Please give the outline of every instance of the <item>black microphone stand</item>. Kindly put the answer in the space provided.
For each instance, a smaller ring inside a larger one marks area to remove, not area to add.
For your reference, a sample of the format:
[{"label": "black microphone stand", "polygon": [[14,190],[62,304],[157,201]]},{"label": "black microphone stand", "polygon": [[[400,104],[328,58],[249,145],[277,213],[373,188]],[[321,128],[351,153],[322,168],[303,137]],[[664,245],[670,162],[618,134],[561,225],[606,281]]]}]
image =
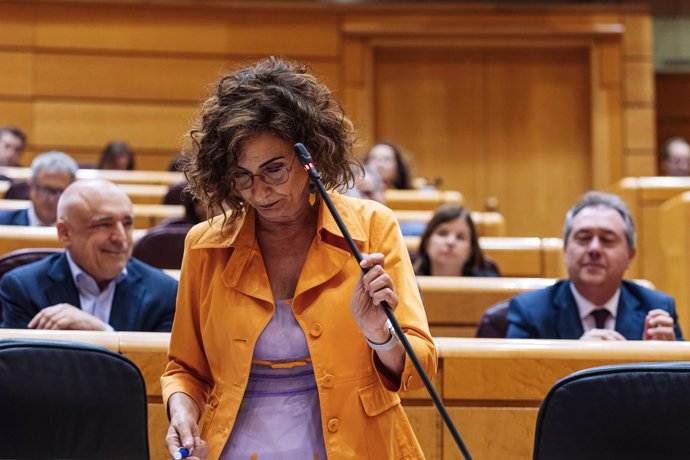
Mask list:
[{"label": "black microphone stand", "polygon": [[[463,456],[467,460],[472,460],[471,456],[432,383],[421,364],[392,310],[384,300],[381,305],[393,328],[424,384],[436,407]],[[302,143],[296,143],[293,148],[300,162],[308,173],[310,179],[318,189],[320,194],[337,224],[351,251],[358,263],[362,261],[362,256],[347,229],[326,191],[321,180],[320,174],[315,168],[311,155]],[[361,269],[365,274],[368,269]]]}]

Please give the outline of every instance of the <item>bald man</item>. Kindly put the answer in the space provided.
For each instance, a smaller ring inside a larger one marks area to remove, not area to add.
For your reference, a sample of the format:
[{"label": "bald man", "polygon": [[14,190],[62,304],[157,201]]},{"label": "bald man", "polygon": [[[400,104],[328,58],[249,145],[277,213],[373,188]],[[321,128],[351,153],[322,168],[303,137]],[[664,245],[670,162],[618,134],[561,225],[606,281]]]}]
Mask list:
[{"label": "bald man", "polygon": [[58,202],[57,236],[67,251],[10,271],[4,275],[0,284],[0,299],[3,309],[3,328],[63,329],[117,331],[170,331],[173,320],[178,282],[161,271],[131,257],[132,247],[133,214],[131,201],[121,189],[106,180],[76,181],[66,188]]}]

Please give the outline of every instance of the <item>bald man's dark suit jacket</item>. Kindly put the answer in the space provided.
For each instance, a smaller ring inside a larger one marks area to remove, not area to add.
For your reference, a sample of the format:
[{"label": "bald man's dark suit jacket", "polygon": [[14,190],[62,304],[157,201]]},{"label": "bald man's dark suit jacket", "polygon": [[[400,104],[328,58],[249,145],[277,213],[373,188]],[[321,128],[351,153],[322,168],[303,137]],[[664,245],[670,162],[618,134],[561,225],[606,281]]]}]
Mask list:
[{"label": "bald man's dark suit jacket", "polygon": [[[517,295],[510,301],[508,313],[508,324],[507,338],[573,339],[579,339],[584,333],[577,305],[567,280],[562,280],[550,287]],[[650,310],[662,309],[670,313],[675,322],[675,333],[678,340],[682,340],[682,335],[679,327],[673,298],[659,291],[651,290],[629,281],[622,281],[615,330],[629,340],[642,340],[645,317]]]},{"label": "bald man's dark suit jacket", "polygon": [[[30,264],[15,269],[5,274],[0,282],[0,300],[2,304],[3,328],[26,328],[31,319],[42,309],[60,303],[69,303],[80,308],[80,301],[78,291],[72,277],[68,261],[65,253],[59,253]],[[116,331],[147,331],[170,332],[175,310],[178,282],[160,270],[149,266],[131,257],[127,267],[127,276],[116,285],[109,322]]]},{"label": "bald man's dark suit jacket", "polygon": [[28,209],[23,209],[19,210],[14,210],[0,211],[0,225],[10,225],[25,226],[29,226]]}]

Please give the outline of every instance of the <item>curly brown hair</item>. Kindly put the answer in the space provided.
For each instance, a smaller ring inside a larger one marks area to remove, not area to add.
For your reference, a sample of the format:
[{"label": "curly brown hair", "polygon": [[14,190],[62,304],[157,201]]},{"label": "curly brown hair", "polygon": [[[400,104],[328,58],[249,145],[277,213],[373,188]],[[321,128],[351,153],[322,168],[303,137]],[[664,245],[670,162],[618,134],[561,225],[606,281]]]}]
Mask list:
[{"label": "curly brown hair", "polygon": [[231,210],[224,223],[232,223],[241,215],[246,205],[235,188],[234,179],[231,173],[236,167],[245,142],[257,135],[267,133],[273,134],[291,144],[302,142],[310,152],[321,174],[325,188],[330,190],[353,186],[354,177],[351,167],[357,165],[352,153],[355,136],[354,127],[343,111],[339,103],[333,99],[329,89],[311,74],[306,66],[274,57],[270,57],[221,78],[216,85],[214,94],[202,104],[200,116],[194,127],[188,134],[192,143],[185,153],[184,171],[188,181],[188,192],[206,203],[209,209],[227,209]]}]

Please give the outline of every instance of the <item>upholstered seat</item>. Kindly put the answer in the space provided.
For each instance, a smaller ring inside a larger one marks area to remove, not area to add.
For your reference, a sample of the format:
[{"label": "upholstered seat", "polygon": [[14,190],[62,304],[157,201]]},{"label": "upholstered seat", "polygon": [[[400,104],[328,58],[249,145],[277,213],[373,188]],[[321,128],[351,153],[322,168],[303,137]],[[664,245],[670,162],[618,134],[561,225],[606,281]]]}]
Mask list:
[{"label": "upholstered seat", "polygon": [[54,342],[38,340],[2,340],[0,344],[0,406],[2,410],[0,421],[1,458],[26,459],[149,459],[147,426],[147,401],[145,384],[139,369],[125,357],[99,346],[69,342]]},{"label": "upholstered seat", "polygon": [[486,310],[481,319],[476,332],[476,337],[481,338],[505,338],[508,327],[507,312],[508,314],[509,299],[495,304]]},{"label": "upholstered seat", "polygon": [[176,225],[170,225],[154,227],[138,240],[134,247],[133,256],[146,263],[155,267],[163,269],[175,269],[179,270],[181,267],[185,237],[191,226],[190,224],[178,224]]},{"label": "upholstered seat", "polygon": [[533,459],[538,460],[556,459],[563,460],[612,460],[661,459],[670,460],[690,458],[690,437],[687,433],[690,420],[690,363],[640,363],[605,366],[585,370],[572,374],[556,383],[542,402],[537,420]]}]

